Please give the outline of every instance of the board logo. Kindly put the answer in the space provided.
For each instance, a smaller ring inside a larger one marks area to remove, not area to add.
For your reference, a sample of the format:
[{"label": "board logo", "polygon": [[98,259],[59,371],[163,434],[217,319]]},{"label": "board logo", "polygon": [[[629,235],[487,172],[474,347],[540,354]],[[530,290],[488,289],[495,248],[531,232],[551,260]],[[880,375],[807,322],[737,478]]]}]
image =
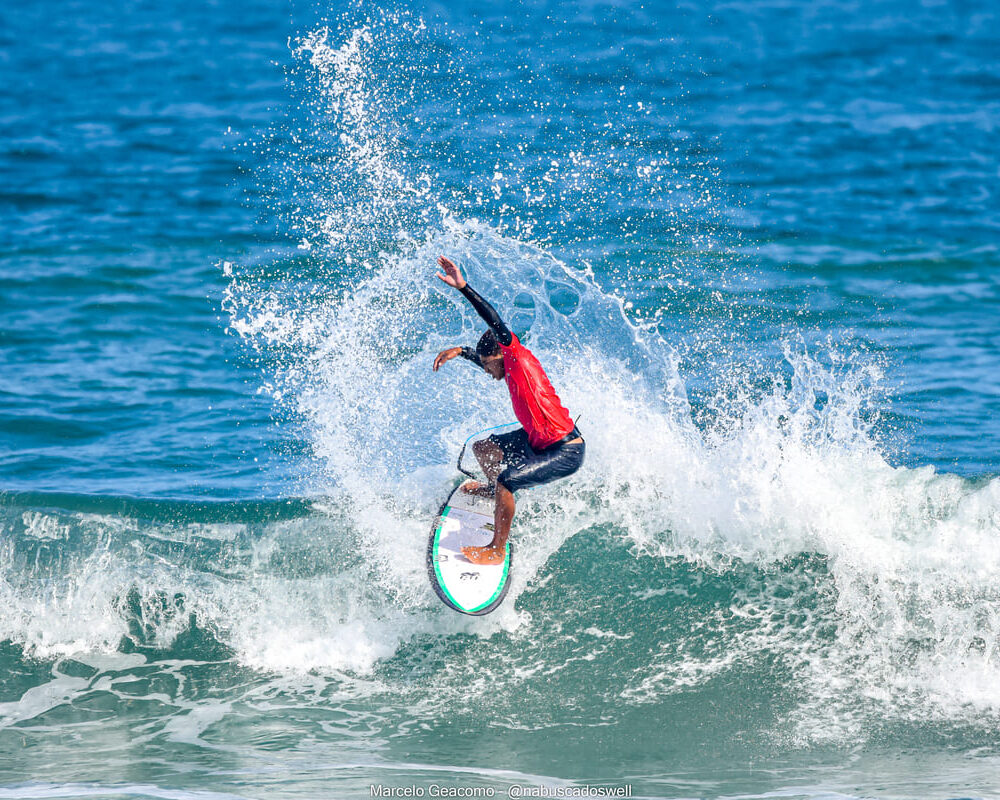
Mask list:
[{"label": "board logo", "polygon": [[473,572],[463,572],[460,576],[460,580],[478,580],[480,574]]},{"label": "board logo", "polygon": [[448,560],[448,555],[446,554],[438,554],[436,560],[439,562],[443,562]]}]

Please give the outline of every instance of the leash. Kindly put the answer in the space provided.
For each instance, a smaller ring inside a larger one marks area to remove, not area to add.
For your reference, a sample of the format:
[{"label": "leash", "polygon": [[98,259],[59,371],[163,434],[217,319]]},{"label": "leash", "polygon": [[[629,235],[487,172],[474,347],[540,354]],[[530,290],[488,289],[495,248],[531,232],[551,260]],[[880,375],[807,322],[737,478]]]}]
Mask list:
[{"label": "leash", "polygon": [[476,437],[484,433],[501,428],[509,427],[518,423],[505,423],[480,430],[474,433],[467,438],[463,444],[458,457],[457,464],[458,470],[469,477],[476,479],[476,475],[462,468],[462,460],[465,452],[470,441]]}]

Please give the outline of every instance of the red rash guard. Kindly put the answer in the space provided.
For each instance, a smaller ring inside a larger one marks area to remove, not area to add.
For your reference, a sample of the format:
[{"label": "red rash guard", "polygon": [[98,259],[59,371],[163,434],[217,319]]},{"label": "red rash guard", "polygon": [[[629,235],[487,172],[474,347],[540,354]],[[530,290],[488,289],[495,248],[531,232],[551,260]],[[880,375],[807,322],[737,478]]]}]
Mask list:
[{"label": "red rash guard", "polygon": [[541,450],[553,444],[574,430],[574,424],[567,410],[561,403],[538,359],[511,333],[511,343],[507,346],[501,345],[507,384],[515,415],[527,434],[531,448]]}]

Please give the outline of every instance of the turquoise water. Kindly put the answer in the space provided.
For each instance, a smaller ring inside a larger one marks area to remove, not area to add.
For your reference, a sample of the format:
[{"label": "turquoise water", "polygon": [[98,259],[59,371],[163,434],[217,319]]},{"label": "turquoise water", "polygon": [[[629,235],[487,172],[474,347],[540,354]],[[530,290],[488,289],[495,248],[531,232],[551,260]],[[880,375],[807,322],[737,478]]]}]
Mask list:
[{"label": "turquoise water", "polygon": [[[0,11],[0,797],[372,797],[370,786],[510,790],[630,786],[634,797],[994,797],[1000,795],[998,623],[1000,560],[1000,299],[997,11],[989,4],[491,4],[327,6],[222,1],[188,8],[41,2]],[[427,585],[423,552],[436,508],[457,477],[453,459],[469,433],[511,419],[505,392],[460,362],[431,373],[438,349],[475,340],[481,323],[431,276],[439,253],[454,257],[541,359],[588,440],[587,466],[566,483],[523,493],[513,531],[519,557],[505,606],[482,620],[449,613]]]}]

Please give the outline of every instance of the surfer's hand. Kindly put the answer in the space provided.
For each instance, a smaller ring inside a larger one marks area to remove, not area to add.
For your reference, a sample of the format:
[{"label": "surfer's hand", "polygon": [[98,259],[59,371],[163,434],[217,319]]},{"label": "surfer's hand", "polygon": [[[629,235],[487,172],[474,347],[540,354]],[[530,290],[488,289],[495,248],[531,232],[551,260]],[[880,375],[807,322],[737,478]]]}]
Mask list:
[{"label": "surfer's hand", "polygon": [[438,278],[453,288],[460,290],[467,284],[460,270],[454,263],[442,255],[438,260],[438,264],[443,268],[446,274],[436,273]]},{"label": "surfer's hand", "polygon": [[460,355],[462,348],[460,347],[453,347],[444,350],[439,353],[435,359],[433,366],[433,371],[437,372],[441,365],[454,358]]}]

